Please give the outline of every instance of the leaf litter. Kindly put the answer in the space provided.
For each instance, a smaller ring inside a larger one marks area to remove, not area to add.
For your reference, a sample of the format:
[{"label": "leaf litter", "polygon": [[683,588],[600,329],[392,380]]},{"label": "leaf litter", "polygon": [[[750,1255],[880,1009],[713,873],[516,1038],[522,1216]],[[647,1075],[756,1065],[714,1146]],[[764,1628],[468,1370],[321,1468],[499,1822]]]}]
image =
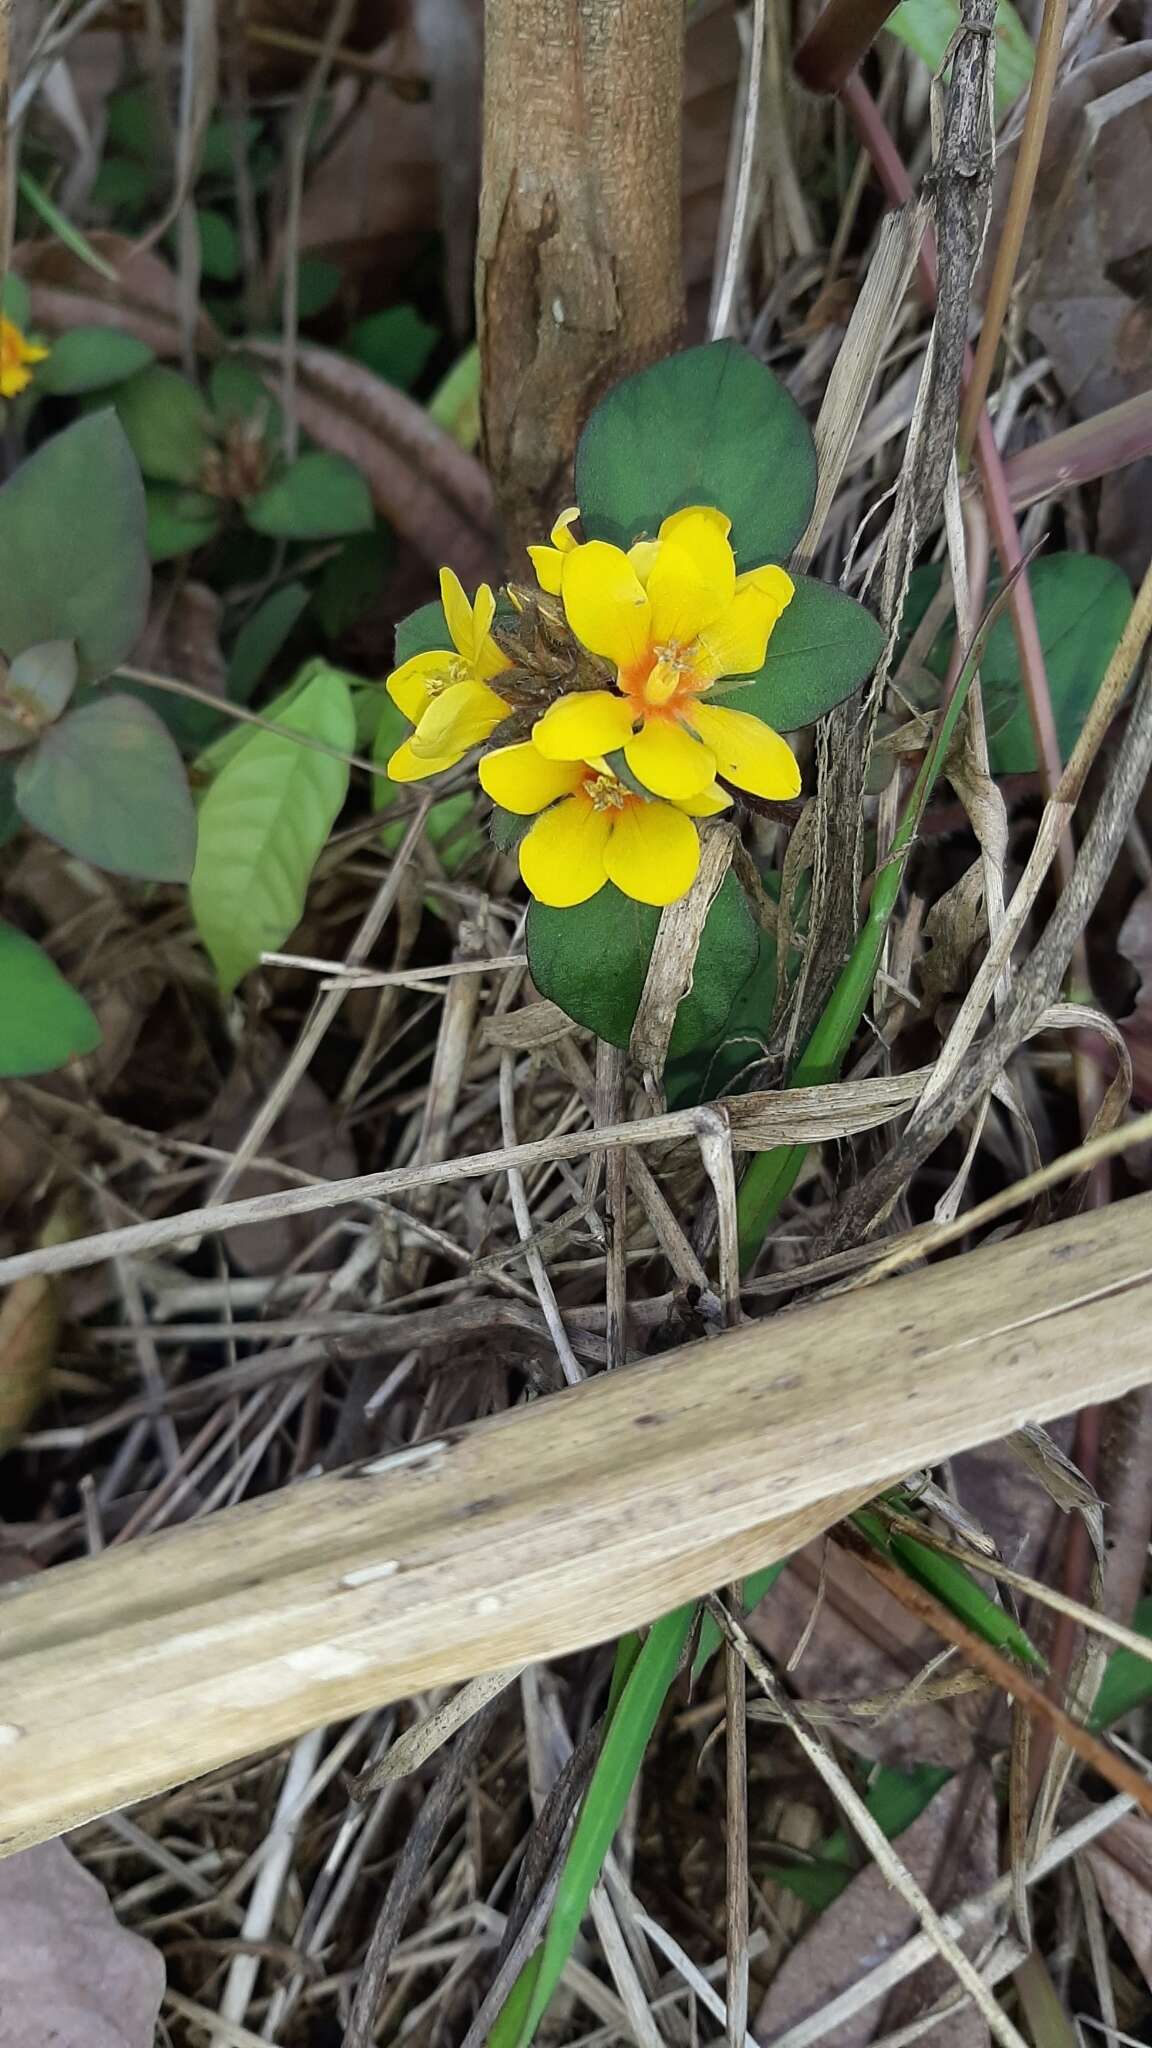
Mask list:
[{"label": "leaf litter", "polygon": [[[520,1204],[496,1174],[182,1242],[177,1235],[76,1278],[19,1280],[0,1307],[0,1379],[11,1438],[3,1542],[36,1570],[274,1490],[353,1456],[400,1449],[558,1386],[557,1315],[582,1373],[716,1328],[715,1198],[697,1146],[627,1147],[608,1217],[598,1156],[526,1160]],[[469,1154],[648,1113],[635,1071],[597,1075],[590,1035],[544,1014],[526,980],[512,866],[473,832],[459,858],[409,830],[411,801],[396,801],[386,844],[369,821],[362,776],[285,952],[223,1010],[176,893],[111,886],[52,850],[3,847],[5,896],[42,927],[104,1024],[105,1046],[78,1070],[15,1084],[0,1108],[0,1250],[45,1242],[47,1200],[85,1204],[83,1230],[171,1218],[206,1199],[240,1147],[233,1196]],[[120,2048],[151,2038],[168,1968],[163,2024],[172,2041],[464,2040],[541,1933],[613,1681],[609,1652],[597,1649],[463,1700],[432,1694],[255,1759],[0,1865],[6,1913],[26,1914],[28,1974],[0,1999],[0,2028],[26,2044],[51,2036]],[[1047,1852],[1008,1821],[1013,1738],[1003,1696],[830,1537],[795,1558],[752,1616],[751,1633],[851,1783],[886,1818],[899,1866],[945,1914]],[[997,412],[1009,459],[1147,389],[1146,220],[1131,198],[1147,142],[1147,48],[1124,22],[1100,55],[1074,8]],[[580,1940],[560,1968],[550,2039],[680,2041],[714,2038],[732,1956],[725,1867],[725,1685],[716,1661],[672,1689]],[[280,234],[268,268],[305,255],[337,265],[345,301],[366,317],[407,293],[421,240],[451,227],[439,303],[466,306],[476,125],[446,150],[441,110],[474,86],[474,12],[443,6],[396,18],[374,55],[387,80],[338,63],[293,250]],[[808,1162],[743,1307],[796,1303],[851,1183],[887,1151],[939,1054],[987,941],[972,835],[984,791],[968,760],[926,821],[849,1088],[827,1094]],[[788,2041],[916,1937],[919,1913],[846,1825],[829,1785],[751,1690],[747,1723],[751,2033]],[[767,72],[763,106],[787,110],[752,193],[736,321],[814,414],[877,255],[877,200],[840,111]],[[430,566],[446,560],[473,579],[500,569],[487,473],[410,396],[338,348],[322,313],[297,352],[299,423],[317,444],[358,461],[400,554],[384,590],[394,617],[430,593]],[[868,374],[839,389],[826,443],[840,452],[813,566],[830,578],[871,573],[909,427],[928,318],[906,289],[918,230],[911,221],[865,327]],[[1131,1815],[1084,1848],[1104,1914],[1104,1955],[1066,1889],[1040,1882],[1032,1934],[1065,2013],[1095,2012],[1101,1966],[1120,2022],[1138,2037],[1149,2021],[1150,1872],[1146,1818]],[[992,1106],[900,1187],[891,1228],[923,1226],[953,1185],[960,1212],[1075,1142],[1078,1039],[1050,1031],[1014,1052],[1019,1114]],[[95,220],[83,229],[115,283],[56,241],[25,239],[13,256],[44,332],[113,325],[178,361],[189,335],[186,267]],[[724,258],[732,134],[748,116],[746,22],[720,1],[693,10],[685,67],[684,266],[697,332]],[[1036,1584],[1023,1619],[1045,1646],[1044,1585],[1087,1597],[1085,1570],[1068,1585],[1067,1507],[998,1445],[938,1473],[921,1512],[937,1532],[973,1532]],[[1147,1102],[1148,856],[1136,817],[1089,939]],[[1096,485],[1056,491],[1027,514],[1026,536],[1142,574],[1149,550],[1144,463],[1129,460]],[[929,2038],[967,2048],[991,2035],[930,1943],[926,1968],[833,2023],[837,2042],[906,2039],[940,2006]],[[225,616],[212,588],[177,574],[161,594],[140,661],[221,695]],[[1152,1516],[1146,1482],[1147,1400],[1133,1397],[1093,1478],[1136,1464],[1105,1578],[1139,1591]],[[927,68],[886,39],[878,58],[880,101],[908,159],[926,160]],[[962,1944],[1015,2022],[1007,1893]],[[1036,833],[1034,760],[1004,769],[1009,898]],[[316,1035],[317,1004],[366,931],[385,985],[351,987]],[[298,91],[302,56],[261,48],[244,64],[245,92]],[[186,198],[207,110],[191,96],[171,194]],[[387,1347],[341,1346],[347,1312],[395,1321]],[[261,12],[259,27],[322,40],[327,24],[302,8]],[[1067,1832],[1100,1804],[1100,1786],[1081,1772],[1055,1822]],[[747,833],[767,867],[785,859],[788,825],[757,818]],[[226,344],[203,287],[192,320],[205,356]],[[1148,1154],[1135,1150],[1114,1170],[1116,1195],[1145,1183]],[[271,324],[255,353],[276,388],[284,349]],[[879,776],[851,824],[886,830]],[[606,1293],[608,1258],[626,1305],[621,1339]],[[1147,1732],[1139,1701],[1122,1725],[1138,1758]],[[1009,116],[996,208],[1004,205],[1016,124]],[[357,665],[382,674],[391,654],[384,636]],[[501,1113],[501,1062],[513,1083],[514,1133]],[[995,769],[996,681],[988,675],[985,706]],[[938,507],[920,551],[945,557]],[[349,49],[373,47],[372,23],[352,22]],[[1092,170],[1054,203],[1067,164]],[[767,1027],[753,1053],[780,1057]],[[87,30],[64,58],[82,68]]]}]

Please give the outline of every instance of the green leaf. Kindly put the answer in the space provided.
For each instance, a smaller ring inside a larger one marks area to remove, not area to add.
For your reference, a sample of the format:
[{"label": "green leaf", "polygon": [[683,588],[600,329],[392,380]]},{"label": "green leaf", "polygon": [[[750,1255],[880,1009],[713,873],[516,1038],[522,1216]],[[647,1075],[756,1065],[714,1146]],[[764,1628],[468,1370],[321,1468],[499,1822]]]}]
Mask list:
[{"label": "green leaf", "polygon": [[266,440],[278,443],[282,427],[282,411],[276,399],[256,369],[241,357],[229,355],[222,358],[213,366],[209,379],[209,394],[212,411],[224,428],[240,425],[257,427]]},{"label": "green leaf", "polygon": [[[1126,1648],[1118,1648],[1108,1659],[1089,1717],[1089,1726],[1096,1732],[1109,1727],[1152,1699],[1152,1661]],[[1139,1635],[1152,1638],[1152,1595],[1138,1601],[1130,1626]]]},{"label": "green leaf", "polygon": [[11,658],[33,644],[67,638],[76,644],[82,682],[104,676],[128,655],[145,625],[151,580],[146,544],[144,494],[137,464],[114,412],[107,409],[86,416],[52,438],[18,469],[0,492],[0,648]]},{"label": "green leaf", "polygon": [[701,1047],[666,1072],[665,1085],[669,1109],[696,1105],[751,1085],[756,1061],[762,1058],[770,1034],[776,993],[777,952],[774,934],[761,930],[758,935],[758,957],[752,973],[740,988],[715,1043]]},{"label": "green leaf", "polygon": [[[41,729],[59,718],[74,693],[78,672],[75,646],[71,641],[59,640],[34,645],[15,658],[10,667],[6,687],[0,691],[0,750],[9,751],[26,748],[38,735]],[[5,708],[6,699],[12,715]]]},{"label": "green leaf", "polygon": [[27,330],[31,316],[31,297],[28,285],[14,272],[8,269],[0,282],[0,313],[23,331]]},{"label": "green leaf", "polygon": [[359,470],[347,458],[325,452],[311,452],[299,457],[245,505],[245,517],[257,532],[277,538],[312,540],[355,533],[371,528],[374,517],[369,489]]},{"label": "green leaf", "polygon": [[395,666],[398,667],[417,654],[452,648],[453,644],[442,604],[437,599],[412,613],[397,624],[395,642]]},{"label": "green leaf", "polygon": [[83,234],[55,203],[45,188],[25,169],[18,173],[18,188],[21,196],[39,216],[54,237],[60,242],[84,265],[112,284],[119,283],[118,275],[112,264],[96,250]]},{"label": "green leaf", "polygon": [[79,326],[63,334],[53,343],[50,355],[37,372],[37,386],[42,392],[58,395],[75,395],[101,389],[128,379],[149,365],[153,359],[153,351],[133,336],[111,328],[96,326]]},{"label": "green leaf", "polygon": [[49,729],[16,769],[16,798],[23,819],[72,853],[114,873],[147,880],[181,882],[191,876],[196,844],[195,816],[180,755],[161,719],[136,697],[116,692],[100,694]]},{"label": "green leaf", "polygon": [[543,2017],[571,1953],[605,1857],[619,1825],[664,1700],[674,1680],[694,1620],[695,1607],[689,1603],[653,1625],[625,1683],[577,1819],[542,1946],[523,1969],[489,2036],[489,2048],[528,2048]]},{"label": "green leaf", "polygon": [[399,305],[357,322],[350,331],[346,345],[349,354],[368,366],[381,379],[409,391],[416,383],[439,339],[439,330],[429,323],[410,305]]},{"label": "green leaf", "polygon": [[213,281],[227,283],[234,281],[240,275],[241,259],[239,240],[232,222],[222,213],[214,209],[199,208],[196,215],[199,230],[201,266],[204,276]]},{"label": "green leaf", "polygon": [[[533,900],[527,918],[527,944],[530,972],[541,995],[556,1002],[568,1015],[610,1043],[626,1048],[640,1000],[661,914],[658,909],[633,901],[608,882],[590,901],[570,909],[552,909]],[[707,918],[693,974],[693,987],[679,1007],[668,1051],[672,1060],[717,1039],[738,993],[757,963],[758,935],[747,901],[733,873],[727,874]]]},{"label": "green leaf", "polygon": [[0,1006],[0,1078],[11,1078],[48,1072],[63,1066],[69,1059],[89,1054],[99,1046],[103,1033],[88,1003],[68,983],[42,948],[14,927],[0,919],[0,985],[4,999]]},{"label": "green leaf", "polygon": [[[741,1590],[741,1613],[747,1617],[771,1589],[784,1570],[789,1560],[784,1558],[750,1575],[744,1580]],[[701,1617],[698,1643],[692,1665],[692,1682],[696,1683],[720,1645],[722,1631],[710,1612],[704,1611]]]},{"label": "green leaf", "polygon": [[[903,1770],[881,1765],[866,1794],[866,1807],[889,1841],[895,1839],[918,1818],[953,1774],[948,1768],[922,1764]],[[853,1859],[854,1839],[846,1829],[837,1829],[819,1845],[812,1860],[804,1863],[773,1863],[767,1867],[772,1878],[820,1912],[827,1909],[858,1873],[860,1868]]]},{"label": "green leaf", "polygon": [[153,365],[130,379],[115,395],[115,405],[128,440],[146,478],[189,486],[196,483],[210,445],[211,420],[205,401],[193,385],[179,373],[161,365]]},{"label": "green leaf", "polygon": [[20,819],[15,800],[15,761],[0,758],[0,848],[6,845],[20,828]]},{"label": "green leaf", "polygon": [[148,552],[153,562],[165,561],[193,551],[211,540],[220,526],[223,508],[220,501],[199,491],[166,484],[148,484],[145,489]]},{"label": "green leaf", "polygon": [[[486,834],[478,827],[475,791],[464,790],[433,803],[425,823],[425,834],[438,855],[445,874],[452,877],[486,844]],[[372,782],[372,804],[374,811],[384,810],[403,787],[392,783],[385,771],[390,756],[411,732],[411,724],[382,689],[367,689],[359,694],[371,703],[373,759],[380,767]],[[404,818],[380,827],[380,841],[387,851],[394,851],[409,828],[410,819]]]},{"label": "green leaf", "polygon": [[[211,784],[200,808],[198,854],[189,897],[196,924],[226,994],[258,961],[262,952],[279,948],[300,920],[311,872],[346,797],[349,765],[283,737],[255,729]],[[340,672],[319,665],[308,685],[277,721],[329,746],[350,753],[355,740],[355,717],[348,682]]]},{"label": "green leaf", "polygon": [[[335,264],[322,258],[307,256],[300,260],[297,269],[297,308],[299,320],[305,321],[316,317],[330,306],[340,291],[343,275],[341,268]],[[281,286],[279,305],[282,311],[283,291]]]},{"label": "green leaf", "polygon": [[429,400],[426,408],[431,419],[442,428],[462,447],[471,452],[479,442],[481,428],[480,411],[480,358],[478,346],[474,343],[449,370]]},{"label": "green leaf", "polygon": [[[1065,761],[1072,751],[1131,610],[1131,589],[1121,569],[1102,558],[1072,552],[1041,556],[1028,571],[1061,754]],[[1036,773],[1038,765],[1011,618],[1007,612],[993,623],[981,665],[981,679],[989,709],[989,757],[994,774]],[[940,585],[941,570],[932,567],[917,571],[911,581],[900,631],[907,641]],[[944,677],[955,633],[955,619],[950,617],[929,653],[926,665],[935,676]]]},{"label": "green leaf", "polygon": [[[932,73],[937,72],[945,60],[960,20],[959,0],[901,0],[886,22],[886,27],[926,62]],[[995,25],[996,47],[995,97],[997,119],[1002,118],[1031,81],[1034,55],[1029,35],[1010,0],[999,0]]]},{"label": "green leaf", "polygon": [[731,540],[740,569],[785,558],[804,530],[815,500],[816,462],[812,433],[797,405],[773,373],[735,342],[723,341],[689,349],[622,381],[596,408],[582,434],[576,454],[576,491],[585,535],[627,547],[640,535],[654,536],[663,518],[690,505],[716,506],[732,520]]},{"label": "green leaf", "polygon": [[996,1648],[1007,1649],[1020,1661],[1035,1670],[1046,1670],[1045,1662],[1014,1618],[981,1587],[972,1570],[900,1530],[891,1527],[870,1510],[861,1510],[852,1518],[860,1530],[876,1547],[901,1564],[911,1577],[920,1582],[976,1633]]},{"label": "green leaf", "polygon": [[228,666],[228,696],[234,702],[249,703],[257,686],[283,647],[307,606],[310,594],[306,584],[290,582],[270,594],[240,628],[232,649]]},{"label": "green leaf", "polygon": [[105,157],[92,184],[87,206],[98,217],[119,217],[121,223],[145,212],[152,198],[156,182],[151,172],[140,162],[124,156],[112,155]]},{"label": "green leaf", "polygon": [[764,667],[746,683],[709,692],[709,701],[746,711],[784,733],[810,724],[848,697],[875,668],[885,639],[880,625],[864,607],[844,593],[811,577],[796,577],[794,595],[772,631]]},{"label": "green leaf", "polygon": [[315,613],[327,638],[336,640],[362,617],[380,591],[393,551],[391,534],[386,526],[378,521],[371,530],[352,536],[325,565],[313,593]]}]

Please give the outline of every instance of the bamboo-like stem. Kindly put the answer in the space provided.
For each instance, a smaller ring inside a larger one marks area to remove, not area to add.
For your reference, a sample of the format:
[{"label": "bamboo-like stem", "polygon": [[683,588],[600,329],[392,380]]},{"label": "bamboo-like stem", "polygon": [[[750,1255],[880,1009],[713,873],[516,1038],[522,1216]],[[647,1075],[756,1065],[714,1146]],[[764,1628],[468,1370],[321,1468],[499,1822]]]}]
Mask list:
[{"label": "bamboo-like stem", "polygon": [[1047,129],[1067,15],[1067,0],[1045,0],[1026,112],[1007,208],[1003,219],[975,357],[962,404],[957,433],[958,456],[962,468],[969,459],[988,392],[996,354],[1012,292]]}]

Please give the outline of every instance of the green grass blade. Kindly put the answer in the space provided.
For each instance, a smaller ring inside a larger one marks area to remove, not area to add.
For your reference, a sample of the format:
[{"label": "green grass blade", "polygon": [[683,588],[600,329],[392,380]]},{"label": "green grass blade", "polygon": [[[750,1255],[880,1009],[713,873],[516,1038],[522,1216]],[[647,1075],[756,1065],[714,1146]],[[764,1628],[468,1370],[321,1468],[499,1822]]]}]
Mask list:
[{"label": "green grass blade", "polygon": [[[756,1606],[776,1582],[789,1560],[785,1558],[750,1575],[743,1583],[741,1594],[742,1611],[746,1615]],[[719,1646],[721,1639],[720,1629],[710,1613],[705,1612],[702,1617],[698,1647],[692,1665],[692,1683],[696,1683]]]},{"label": "green grass blade", "polygon": [[[1103,1730],[1152,1699],[1152,1663],[1123,1646],[1112,1653],[1105,1667],[1088,1722],[1094,1733]],[[1141,1599],[1129,1625],[1140,1635],[1152,1637],[1152,1596]]]},{"label": "green grass blade", "polygon": [[111,283],[118,283],[118,274],[113,265],[97,252],[86,238],[58,208],[41,185],[25,170],[19,174],[18,183],[20,194],[40,217],[52,233],[83,263]]},{"label": "green grass blade", "polygon": [[674,1679],[696,1616],[696,1603],[688,1603],[653,1625],[626,1679],[577,1820],[543,1944],[521,1974],[490,2035],[488,2048],[529,2048],[570,1955],[591,1894],[620,1821],[663,1702]]}]

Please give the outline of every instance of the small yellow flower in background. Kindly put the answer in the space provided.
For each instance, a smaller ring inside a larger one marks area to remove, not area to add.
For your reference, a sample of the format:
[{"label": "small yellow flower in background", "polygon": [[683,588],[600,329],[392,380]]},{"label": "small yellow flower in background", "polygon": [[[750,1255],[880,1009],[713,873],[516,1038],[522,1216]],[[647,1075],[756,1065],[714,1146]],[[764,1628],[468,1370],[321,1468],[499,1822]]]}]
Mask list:
[{"label": "small yellow flower in background", "polygon": [[727,807],[731,799],[715,784],[678,803],[644,799],[627,788],[600,758],[575,762],[547,759],[532,742],[492,750],[479,761],[480,784],[495,803],[519,815],[537,818],[519,845],[520,872],[532,895],[545,906],[570,908],[592,898],[608,880],[632,899],[662,907],[687,893],[695,879],[701,853],[693,817],[713,815]]},{"label": "small yellow flower in background", "polygon": [[0,314],[0,398],[8,399],[16,396],[26,388],[32,379],[32,370],[29,366],[46,359],[50,353],[48,349],[28,341],[19,326]]},{"label": "small yellow flower in background", "polygon": [[440,572],[441,597],[453,646],[414,655],[387,678],[387,693],[415,727],[413,735],[394,752],[386,768],[392,781],[407,782],[434,775],[454,766],[469,749],[487,739],[511,708],[488,684],[511,665],[490,634],[496,603],[490,586],[480,585],[474,603],[470,603],[457,576],[447,567]]},{"label": "small yellow flower in background", "polygon": [[630,771],[656,796],[679,802],[709,788],[718,774],[754,795],[777,800],[795,797],[801,786],[800,771],[787,741],[750,713],[701,701],[718,681],[752,674],[763,665],[772,629],[793,595],[794,585],[784,569],[770,565],[738,575],[728,537],[731,521],[711,507],[691,507],[665,518],[656,541],[639,541],[627,552],[605,542],[575,543],[568,529],[569,513],[553,531],[553,548],[530,550],[544,589],[557,583],[570,629],[588,650],[616,664],[618,690],[570,692],[552,705],[533,729],[533,744],[549,759],[558,763],[583,762],[622,749]]},{"label": "small yellow flower in background", "polygon": [[561,594],[563,564],[566,556],[579,545],[570,529],[579,516],[579,508],[574,505],[561,514],[551,529],[551,546],[528,546],[527,552],[532,562],[541,588],[549,595],[557,596]]}]

